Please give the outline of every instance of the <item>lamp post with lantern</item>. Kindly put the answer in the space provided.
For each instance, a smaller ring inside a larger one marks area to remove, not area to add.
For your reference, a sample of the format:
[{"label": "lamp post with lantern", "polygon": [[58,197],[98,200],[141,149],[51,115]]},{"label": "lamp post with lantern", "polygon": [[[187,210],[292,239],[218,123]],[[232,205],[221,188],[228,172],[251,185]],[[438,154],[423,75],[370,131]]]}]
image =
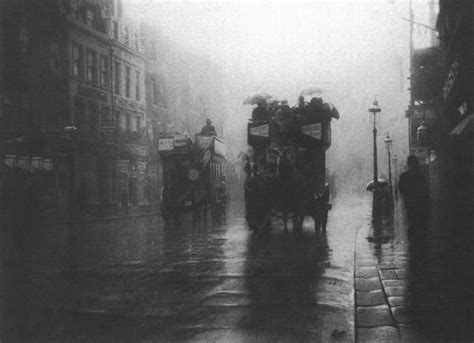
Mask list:
[{"label": "lamp post with lantern", "polygon": [[377,225],[381,224],[381,217],[382,219],[381,210],[381,196],[379,187],[378,182],[378,175],[377,152],[377,144],[376,139],[377,135],[376,120],[376,114],[381,112],[381,108],[379,107],[377,99],[374,100],[368,110],[369,112],[373,114],[373,156],[374,160],[373,165],[373,196],[372,219],[373,225]]}]

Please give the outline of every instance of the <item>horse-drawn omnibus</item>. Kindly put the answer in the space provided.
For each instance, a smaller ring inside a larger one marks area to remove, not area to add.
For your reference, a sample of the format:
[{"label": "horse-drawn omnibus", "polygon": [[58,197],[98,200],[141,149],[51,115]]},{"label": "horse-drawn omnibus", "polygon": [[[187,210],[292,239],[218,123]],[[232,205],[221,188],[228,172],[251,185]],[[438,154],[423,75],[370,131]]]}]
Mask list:
[{"label": "horse-drawn omnibus", "polygon": [[331,145],[331,118],[340,118],[337,110],[327,103],[323,103],[321,98],[313,98],[310,104],[301,101],[299,106],[291,108],[285,104],[274,109],[261,110],[260,115],[249,120],[248,127],[248,140],[249,150],[246,157],[246,172],[247,176],[244,186],[246,216],[249,227],[253,230],[261,230],[270,228],[271,216],[282,217],[286,231],[288,216],[292,216],[294,230],[301,230],[303,225],[304,217],[308,215],[313,217],[316,231],[325,230],[330,207],[329,198],[329,187],[326,181],[326,151]]},{"label": "horse-drawn omnibus", "polygon": [[163,218],[168,222],[172,216],[177,223],[182,213],[192,212],[194,221],[200,220],[203,213],[206,221],[209,209],[215,221],[220,217],[222,209],[219,188],[223,173],[223,164],[225,160],[225,145],[222,139],[214,135],[196,135],[194,141],[188,136],[176,134],[168,136],[159,137],[159,151],[163,164],[162,212]]}]

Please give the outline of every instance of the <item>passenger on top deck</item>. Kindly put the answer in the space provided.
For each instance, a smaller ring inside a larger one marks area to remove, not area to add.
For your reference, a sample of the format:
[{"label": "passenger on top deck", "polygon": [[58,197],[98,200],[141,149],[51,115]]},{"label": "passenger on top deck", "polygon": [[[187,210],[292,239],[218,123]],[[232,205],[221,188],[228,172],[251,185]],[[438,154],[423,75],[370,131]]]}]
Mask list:
[{"label": "passenger on top deck", "polygon": [[294,113],[296,118],[306,115],[308,111],[308,109],[307,105],[304,100],[304,96],[300,95],[298,99],[298,103],[294,108]]},{"label": "passenger on top deck", "polygon": [[266,102],[263,100],[261,100],[261,101],[257,103],[257,107],[253,109],[252,115],[252,119],[257,120],[267,120],[269,117],[269,113],[266,107]]}]

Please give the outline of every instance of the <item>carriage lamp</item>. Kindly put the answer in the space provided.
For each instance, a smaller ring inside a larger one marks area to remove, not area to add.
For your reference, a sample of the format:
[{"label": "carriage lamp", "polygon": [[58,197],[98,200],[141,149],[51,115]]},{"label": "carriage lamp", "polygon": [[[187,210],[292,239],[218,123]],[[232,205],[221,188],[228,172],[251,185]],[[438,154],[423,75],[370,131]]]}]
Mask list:
[{"label": "carriage lamp", "polygon": [[377,145],[376,138],[377,134],[376,123],[376,114],[381,112],[381,108],[379,107],[377,99],[375,98],[368,110],[369,112],[373,114],[373,154],[374,164],[373,171],[373,198],[372,217],[372,221],[375,226],[379,227],[381,223],[381,206],[379,190],[378,183],[378,176],[377,153]]}]

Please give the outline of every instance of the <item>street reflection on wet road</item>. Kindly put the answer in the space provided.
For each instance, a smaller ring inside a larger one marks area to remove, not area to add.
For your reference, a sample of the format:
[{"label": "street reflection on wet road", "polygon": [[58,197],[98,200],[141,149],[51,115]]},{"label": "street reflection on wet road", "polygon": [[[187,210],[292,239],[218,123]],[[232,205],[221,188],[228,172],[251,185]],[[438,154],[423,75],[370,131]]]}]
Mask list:
[{"label": "street reflection on wet road", "polygon": [[245,223],[240,203],[229,208],[227,224],[193,226],[189,217],[178,224],[163,225],[160,219],[147,217],[106,222],[35,228],[24,268],[15,268],[15,258],[6,259],[2,269],[3,276],[14,275],[13,270],[23,270],[23,275],[3,279],[2,292],[4,305],[2,336],[26,342],[99,342],[216,341],[228,342],[327,341],[335,329],[341,341],[353,341],[352,282],[353,238],[357,228],[364,219],[360,214],[366,203],[336,206],[331,216],[327,234],[315,234],[309,219],[302,234],[282,231],[280,223],[275,221],[272,233],[257,235],[249,231]]}]

